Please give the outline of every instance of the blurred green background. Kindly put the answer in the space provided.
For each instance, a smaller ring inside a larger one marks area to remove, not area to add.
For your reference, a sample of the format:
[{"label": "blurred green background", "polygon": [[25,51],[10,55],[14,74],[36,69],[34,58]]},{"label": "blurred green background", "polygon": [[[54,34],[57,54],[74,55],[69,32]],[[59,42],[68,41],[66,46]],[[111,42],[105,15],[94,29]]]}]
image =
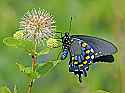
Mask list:
[{"label": "blurred green background", "polygon": [[[74,74],[68,72],[68,66],[66,62],[67,61],[65,61],[57,66],[54,70],[45,77],[41,78],[35,82],[33,89],[33,93],[105,93],[98,90],[103,90],[112,93],[125,93],[125,61],[124,63],[125,55],[125,22],[124,24],[125,18],[124,20],[125,14],[125,0],[0,0],[0,86],[6,85],[12,90],[15,84],[17,85],[18,89],[18,93],[26,93],[27,83],[27,77],[18,71],[17,70],[15,63],[18,62],[22,62],[25,64],[30,65],[31,60],[30,56],[26,55],[21,49],[9,48],[3,44],[3,38],[8,36],[12,36],[18,26],[18,20],[15,20],[23,16],[23,15],[26,11],[31,9],[34,8],[41,8],[47,10],[53,14],[56,18],[56,21],[57,31],[61,31],[64,32],[68,30],[69,26],[69,20],[70,16],[73,16],[72,29],[71,34],[83,34],[95,36],[103,38],[112,42],[118,47],[119,51],[115,56],[115,61],[113,64],[101,63],[97,64],[95,70],[92,65],[87,76],[87,78],[84,78],[83,83],[79,84],[77,77],[73,75]],[[43,57],[38,58],[42,59]]]}]

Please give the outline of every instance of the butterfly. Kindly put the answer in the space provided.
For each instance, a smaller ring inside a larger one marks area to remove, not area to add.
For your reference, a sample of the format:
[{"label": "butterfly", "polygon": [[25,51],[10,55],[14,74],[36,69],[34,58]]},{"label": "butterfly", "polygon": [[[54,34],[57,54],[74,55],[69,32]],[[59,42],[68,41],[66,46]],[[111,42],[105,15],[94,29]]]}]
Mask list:
[{"label": "butterfly", "polygon": [[61,60],[65,60],[68,55],[70,56],[68,64],[69,64],[69,72],[73,72],[76,76],[77,74],[79,78],[79,82],[82,82],[82,76],[85,75],[83,76],[87,77],[87,73],[89,69],[89,66],[94,63],[101,62],[107,62],[111,63],[115,61],[114,60],[113,54],[114,54],[118,51],[116,46],[110,42],[103,39],[91,36],[83,35],[70,35],[67,31],[65,34],[64,32],[64,36],[61,38],[62,46],[61,59]]}]

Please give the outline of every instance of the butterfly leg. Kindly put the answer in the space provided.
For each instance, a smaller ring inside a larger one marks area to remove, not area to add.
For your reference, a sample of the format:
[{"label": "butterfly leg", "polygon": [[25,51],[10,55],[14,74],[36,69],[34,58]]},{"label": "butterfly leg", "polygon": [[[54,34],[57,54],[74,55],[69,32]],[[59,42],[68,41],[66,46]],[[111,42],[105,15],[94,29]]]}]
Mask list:
[{"label": "butterfly leg", "polygon": [[87,77],[87,71],[84,69],[83,68],[84,76]]},{"label": "butterfly leg", "polygon": [[82,83],[82,74],[84,74],[80,71],[74,71],[75,76],[76,75],[78,75],[79,79],[79,82]]},{"label": "butterfly leg", "polygon": [[83,72],[85,77],[87,77],[87,72],[89,69],[89,65],[84,65],[83,68]]},{"label": "butterfly leg", "polygon": [[82,80],[81,73],[77,74],[79,75],[79,81],[81,84]]}]

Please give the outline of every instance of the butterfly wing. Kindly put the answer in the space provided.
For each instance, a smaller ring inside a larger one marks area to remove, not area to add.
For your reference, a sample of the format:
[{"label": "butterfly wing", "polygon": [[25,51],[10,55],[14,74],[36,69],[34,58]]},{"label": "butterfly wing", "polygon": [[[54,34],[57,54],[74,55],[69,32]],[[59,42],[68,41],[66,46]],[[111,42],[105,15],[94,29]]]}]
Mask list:
[{"label": "butterfly wing", "polygon": [[117,49],[115,45],[110,42],[103,39],[102,39],[95,37],[83,35],[74,35],[71,37],[80,39],[87,43],[93,48],[96,53],[95,58],[98,58],[104,56],[104,57],[108,56],[108,57],[113,59],[111,55],[115,54],[118,50]]},{"label": "butterfly wing", "polygon": [[86,78],[87,74],[88,69],[89,71],[89,66],[92,62],[94,58],[94,50],[86,43],[82,40],[75,38],[73,38],[73,42],[71,46],[69,51],[70,55],[69,68],[69,72],[75,72],[73,73],[79,76],[79,81],[82,82],[81,76],[84,75]]}]

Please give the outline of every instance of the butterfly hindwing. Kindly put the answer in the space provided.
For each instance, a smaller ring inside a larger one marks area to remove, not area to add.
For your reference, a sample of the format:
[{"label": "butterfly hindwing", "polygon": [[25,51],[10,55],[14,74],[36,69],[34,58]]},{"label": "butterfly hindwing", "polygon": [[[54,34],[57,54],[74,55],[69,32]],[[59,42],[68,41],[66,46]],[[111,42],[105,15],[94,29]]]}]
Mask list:
[{"label": "butterfly hindwing", "polygon": [[111,63],[114,62],[114,57],[111,55],[107,55],[105,56],[101,56],[94,59],[94,62],[107,62]]},{"label": "butterfly hindwing", "polygon": [[74,37],[73,42],[70,48],[70,55],[69,68],[69,72],[74,72],[75,75],[76,73],[79,77],[79,81],[81,82],[81,77],[83,74],[86,78],[87,75],[87,71],[89,70],[89,65],[93,62],[94,56],[94,51],[88,44],[83,41],[79,39],[75,39]]}]

